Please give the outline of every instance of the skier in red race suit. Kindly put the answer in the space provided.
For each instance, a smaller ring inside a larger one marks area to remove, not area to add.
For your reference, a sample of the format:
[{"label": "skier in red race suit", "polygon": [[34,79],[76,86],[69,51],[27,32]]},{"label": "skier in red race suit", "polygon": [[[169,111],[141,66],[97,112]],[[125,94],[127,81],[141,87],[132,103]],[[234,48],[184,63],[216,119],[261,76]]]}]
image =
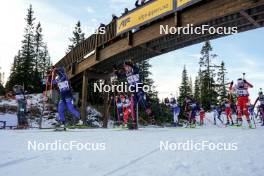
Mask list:
[{"label": "skier in red race suit", "polygon": [[[123,64],[123,68],[122,70],[118,70],[117,66],[114,66],[114,72],[118,78],[126,78],[130,86],[133,86],[134,92],[133,91],[135,105],[137,103],[138,103],[144,108],[146,113],[148,116],[153,118],[153,115],[146,97],[146,95],[142,88],[138,88],[141,86],[143,86],[143,84],[140,79],[139,73],[139,69],[136,65],[131,62],[133,61],[127,61]],[[136,120],[135,116],[134,118],[133,117],[134,121]],[[136,125],[135,129],[139,128]],[[131,110],[135,112],[135,109],[133,109]],[[137,125],[135,121],[134,123]]]},{"label": "skier in red race suit", "polygon": [[237,84],[233,86],[233,81],[231,82],[229,90],[234,92],[237,96],[237,113],[238,117],[237,118],[238,122],[238,126],[242,126],[242,115],[245,115],[249,126],[249,128],[253,128],[252,127],[249,116],[248,108],[249,98],[249,94],[248,90],[249,88],[253,88],[253,85],[246,81],[245,79],[240,78],[237,80]]},{"label": "skier in red race suit", "polygon": [[229,100],[226,98],[225,97],[223,104],[225,110],[227,121],[226,125],[230,125],[230,121],[231,121],[231,125],[235,125],[234,124],[232,117],[232,113],[231,104],[230,100]]},{"label": "skier in red race suit", "polygon": [[199,112],[200,116],[200,126],[204,125],[205,111],[202,107],[200,110],[200,114]]}]

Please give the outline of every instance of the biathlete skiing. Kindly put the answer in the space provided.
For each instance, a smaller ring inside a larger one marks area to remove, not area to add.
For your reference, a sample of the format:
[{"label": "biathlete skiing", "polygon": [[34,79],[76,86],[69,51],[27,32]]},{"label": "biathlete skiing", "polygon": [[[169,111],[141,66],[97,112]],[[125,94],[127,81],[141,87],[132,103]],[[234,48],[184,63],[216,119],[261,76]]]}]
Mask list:
[{"label": "biathlete skiing", "polygon": [[123,121],[123,125],[126,129],[128,127],[128,123],[129,119],[132,115],[131,106],[131,102],[127,96],[121,95],[118,97],[116,97],[117,114],[118,118],[118,123],[120,126],[122,120]]},{"label": "biathlete skiing", "polygon": [[233,126],[234,124],[232,116],[232,112],[231,103],[229,99],[225,98],[223,103],[224,111],[225,109],[226,118],[227,120],[226,125],[230,125]]},{"label": "biathlete skiing", "polygon": [[169,108],[170,108],[171,111],[173,115],[173,126],[176,127],[180,126],[179,121],[179,116],[181,111],[180,107],[177,102],[176,98],[172,97],[174,98],[165,98],[165,105]]},{"label": "biathlete skiing", "polygon": [[179,126],[179,122],[180,108],[178,104],[176,99],[175,98],[171,98],[170,101],[170,106],[173,113],[173,117],[174,123],[173,125],[176,127]]},{"label": "biathlete skiing", "polygon": [[262,126],[264,126],[264,97],[262,89],[261,89],[259,93],[258,97],[255,102],[254,104],[254,108],[259,100],[260,103],[259,108],[260,115],[262,122]]},{"label": "biathlete skiing", "polygon": [[217,125],[217,119],[221,122],[222,126],[224,123],[222,119],[221,120],[222,108],[221,107],[212,105],[211,107],[212,109],[214,121],[214,125]]},{"label": "biathlete skiing", "polygon": [[133,107],[131,110],[133,121],[134,127],[132,128],[137,129],[138,127],[138,123],[137,125],[138,118],[137,120],[135,111],[136,107],[135,105],[138,103],[141,107],[143,107],[146,113],[150,118],[150,115],[153,119],[153,115],[145,93],[142,88],[143,86],[143,84],[140,79],[139,72],[139,68],[134,64],[130,61],[126,61],[123,65],[123,67],[122,69],[118,69],[117,66],[114,66],[114,72],[116,76],[120,79],[126,78],[128,83],[132,90],[130,91],[133,91],[131,97],[131,103]]},{"label": "biathlete skiing", "polygon": [[187,115],[188,119],[188,123],[187,127],[188,126],[191,128],[195,128],[196,126],[196,116],[197,114],[200,110],[199,104],[194,100],[192,100],[188,98],[186,98],[185,101],[185,114]]},{"label": "biathlete skiing", "polygon": [[13,91],[18,105],[17,108],[17,113],[18,125],[18,129],[24,129],[28,127],[28,123],[26,115],[27,113],[27,103],[25,95],[24,88],[20,85],[16,85],[13,87]]},{"label": "biathlete skiing", "polygon": [[[249,115],[248,107],[249,101],[249,93],[248,89],[251,88],[253,88],[253,85],[248,82],[245,78],[239,78],[236,85],[232,85],[235,83],[232,81],[229,88],[230,92],[235,92],[235,93],[237,96],[237,122],[238,126],[242,126],[242,116],[245,115],[248,123],[249,128],[253,128],[251,124],[250,118]],[[242,75],[245,76],[245,73]]]},{"label": "biathlete skiing", "polygon": [[202,108],[201,108],[199,113],[200,117],[200,126],[203,126],[204,124],[205,114],[205,110]]},{"label": "biathlete skiing", "polygon": [[59,120],[58,118],[59,123],[56,128],[56,129],[61,130],[61,129],[66,130],[65,123],[66,125],[65,114],[64,116],[65,105],[67,108],[71,113],[74,117],[75,121],[78,122],[77,125],[82,125],[83,123],[81,119],[80,121],[80,114],[74,107],[73,102],[72,91],[70,87],[69,81],[65,72],[63,68],[59,67],[61,68],[53,68],[52,72],[53,72],[54,75],[56,75],[55,79],[51,81],[53,85],[57,85],[58,88],[60,93],[60,99],[58,105]]}]

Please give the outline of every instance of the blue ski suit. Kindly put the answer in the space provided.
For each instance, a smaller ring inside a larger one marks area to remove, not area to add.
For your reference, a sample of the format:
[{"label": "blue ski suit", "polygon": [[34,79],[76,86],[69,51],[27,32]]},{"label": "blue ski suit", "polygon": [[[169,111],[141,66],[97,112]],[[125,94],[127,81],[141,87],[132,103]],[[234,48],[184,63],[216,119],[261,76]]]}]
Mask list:
[{"label": "blue ski suit", "polygon": [[63,68],[57,68],[56,71],[57,76],[58,74],[58,79],[54,80],[53,79],[53,84],[57,84],[60,92],[60,100],[58,105],[59,121],[63,123],[65,123],[65,117],[64,113],[65,105],[66,105],[68,109],[74,116],[76,120],[79,120],[80,118],[80,113],[74,108],[72,95],[70,86],[68,80],[67,76]]}]

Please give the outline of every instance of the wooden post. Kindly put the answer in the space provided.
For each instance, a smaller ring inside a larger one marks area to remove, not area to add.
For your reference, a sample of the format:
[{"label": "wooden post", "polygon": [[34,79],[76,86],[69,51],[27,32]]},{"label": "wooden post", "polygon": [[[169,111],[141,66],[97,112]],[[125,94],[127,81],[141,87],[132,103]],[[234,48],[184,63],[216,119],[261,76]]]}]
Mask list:
[{"label": "wooden post", "polygon": [[133,35],[131,31],[129,31],[128,34],[127,38],[128,42],[129,47],[130,46],[133,46]]},{"label": "wooden post", "polygon": [[100,34],[96,33],[96,37],[95,46],[95,57],[96,61],[99,61],[100,58],[99,57],[98,42],[99,35]]},{"label": "wooden post", "polygon": [[84,122],[85,124],[86,118],[86,111],[87,103],[88,87],[88,78],[87,71],[84,71],[83,74],[82,92],[82,98],[81,113],[81,118]]},{"label": "wooden post", "polygon": [[181,18],[179,10],[177,13],[176,11],[174,15],[175,15],[174,19],[175,17],[175,26],[177,27],[181,26]]},{"label": "wooden post", "polygon": [[[111,102],[110,101],[109,92],[105,92],[104,94],[104,98],[103,113],[103,128],[107,128],[109,115],[110,105]],[[106,79],[105,82],[105,84],[109,84],[110,80],[111,79]]]}]

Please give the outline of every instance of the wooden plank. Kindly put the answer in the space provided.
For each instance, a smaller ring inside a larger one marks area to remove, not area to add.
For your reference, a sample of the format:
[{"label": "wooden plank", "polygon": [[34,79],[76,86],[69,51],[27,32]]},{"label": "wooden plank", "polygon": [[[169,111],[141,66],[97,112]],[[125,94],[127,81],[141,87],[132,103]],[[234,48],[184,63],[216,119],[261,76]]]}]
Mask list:
[{"label": "wooden plank", "polygon": [[86,117],[86,113],[87,101],[88,97],[87,99],[88,93],[88,76],[87,71],[85,71],[83,72],[82,87],[82,98],[81,113],[81,118],[85,123]]}]

